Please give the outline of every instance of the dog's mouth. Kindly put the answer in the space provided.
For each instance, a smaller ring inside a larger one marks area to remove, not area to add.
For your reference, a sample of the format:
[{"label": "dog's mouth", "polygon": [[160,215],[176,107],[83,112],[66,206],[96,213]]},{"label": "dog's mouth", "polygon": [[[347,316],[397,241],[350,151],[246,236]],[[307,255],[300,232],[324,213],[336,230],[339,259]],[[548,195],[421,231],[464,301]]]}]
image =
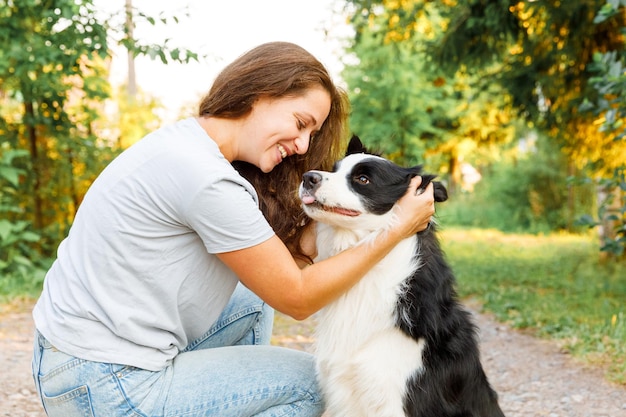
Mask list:
[{"label": "dog's mouth", "polygon": [[309,194],[305,194],[301,196],[302,202],[308,207],[310,207],[329,212],[341,215],[353,217],[359,216],[361,213],[358,211],[341,207],[335,206],[331,206],[325,205],[317,201],[315,197]]}]

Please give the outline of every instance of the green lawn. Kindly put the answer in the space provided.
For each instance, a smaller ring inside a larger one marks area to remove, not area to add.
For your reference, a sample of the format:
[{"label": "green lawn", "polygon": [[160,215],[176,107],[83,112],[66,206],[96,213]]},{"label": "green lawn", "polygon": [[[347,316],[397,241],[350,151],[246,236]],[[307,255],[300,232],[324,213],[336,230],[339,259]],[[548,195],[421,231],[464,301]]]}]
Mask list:
[{"label": "green lawn", "polygon": [[531,329],[536,335],[557,339],[562,346],[584,361],[604,368],[608,379],[626,385],[626,265],[601,261],[594,238],[575,235],[555,235],[544,236],[504,234],[493,230],[463,229],[448,229],[441,232],[442,245],[457,277],[459,294],[463,297],[474,296],[483,302],[485,310],[495,313],[498,319],[515,327]]}]

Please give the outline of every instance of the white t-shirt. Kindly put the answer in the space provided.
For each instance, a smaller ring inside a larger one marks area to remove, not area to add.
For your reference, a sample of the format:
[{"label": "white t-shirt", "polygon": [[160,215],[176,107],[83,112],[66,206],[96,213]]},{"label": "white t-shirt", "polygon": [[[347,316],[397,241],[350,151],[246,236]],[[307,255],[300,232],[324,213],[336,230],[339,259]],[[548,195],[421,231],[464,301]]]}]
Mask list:
[{"label": "white t-shirt", "polygon": [[37,329],[58,349],[74,356],[89,360],[130,365],[150,370],[160,370],[193,340],[203,335],[215,321],[231,296],[239,279],[214,254],[250,247],[268,240],[274,233],[259,209],[256,191],[226,160],[215,143],[201,127],[195,118],[189,118],[151,133],[117,157],[94,182],[82,202],[68,236],[59,246],[56,260],[46,276],[43,291],[33,313]]}]

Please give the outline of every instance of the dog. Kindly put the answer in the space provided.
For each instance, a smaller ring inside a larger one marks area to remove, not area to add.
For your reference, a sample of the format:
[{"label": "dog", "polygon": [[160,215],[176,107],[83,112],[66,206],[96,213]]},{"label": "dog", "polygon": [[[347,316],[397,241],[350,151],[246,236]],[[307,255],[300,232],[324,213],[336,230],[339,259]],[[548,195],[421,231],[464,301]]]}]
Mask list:
[{"label": "dog", "polygon": [[[351,289],[319,312],[314,344],[318,378],[330,417],[505,417],[497,402],[497,395],[490,385],[480,361],[476,330],[469,314],[457,300],[454,274],[445,259],[436,235],[436,225],[432,220],[427,229],[401,242]],[[335,164],[332,172],[310,170],[304,174],[298,191],[306,214],[316,221],[318,255],[315,260],[321,260],[359,244],[371,244],[376,235],[390,228],[394,222],[394,205],[407,191],[411,178],[420,174],[423,178],[418,192],[433,182],[435,202],[448,200],[447,190],[440,182],[432,181],[436,176],[423,174],[420,166],[403,168],[378,155],[368,153],[358,137],[354,136],[350,141],[345,158]]]}]

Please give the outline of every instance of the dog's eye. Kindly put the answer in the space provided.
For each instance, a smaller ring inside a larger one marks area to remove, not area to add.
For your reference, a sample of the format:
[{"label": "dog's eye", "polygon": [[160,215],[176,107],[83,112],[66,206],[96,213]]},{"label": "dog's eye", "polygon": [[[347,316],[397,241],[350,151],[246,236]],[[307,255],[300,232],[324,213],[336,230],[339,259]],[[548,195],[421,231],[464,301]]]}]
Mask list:
[{"label": "dog's eye", "polygon": [[354,180],[359,183],[363,185],[366,185],[370,183],[370,182],[369,178],[365,175],[359,175],[354,177]]}]

